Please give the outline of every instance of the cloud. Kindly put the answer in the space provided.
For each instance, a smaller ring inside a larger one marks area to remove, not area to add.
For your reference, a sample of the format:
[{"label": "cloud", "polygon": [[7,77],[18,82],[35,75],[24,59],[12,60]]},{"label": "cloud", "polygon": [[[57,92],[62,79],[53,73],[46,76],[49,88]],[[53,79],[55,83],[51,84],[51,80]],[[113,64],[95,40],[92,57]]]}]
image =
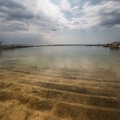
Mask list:
[{"label": "cloud", "polygon": [[[61,0],[60,5],[58,3],[57,5],[52,2],[52,0],[47,0],[43,1],[39,0],[25,0],[27,1],[21,0],[22,1],[14,0],[6,0],[2,1],[2,0],[0,2],[0,18],[1,24],[5,23],[5,26],[10,26],[14,28],[16,27],[13,27],[13,22],[20,22],[20,24],[29,25],[29,29],[26,30],[30,31],[37,31],[41,30],[41,32],[45,31],[52,31],[54,32],[63,30],[68,29],[81,29],[92,28],[96,28],[105,27],[103,28],[111,27],[115,27],[120,24],[120,11],[120,1],[118,0],[108,0],[110,1],[104,0],[100,0],[97,2],[94,0],[88,1],[84,3],[82,9],[79,8],[81,7],[77,4],[79,3],[73,5],[73,3],[68,0]],[[65,12],[69,12],[71,13],[68,18],[68,13]],[[11,23],[11,25],[7,25],[8,23],[9,20],[9,24]]]},{"label": "cloud", "polygon": [[32,19],[33,18],[33,14],[25,8],[25,6],[20,3],[16,2],[18,1],[4,0],[6,1],[0,1],[0,12],[2,15],[2,17],[6,20],[17,20],[28,19]]},{"label": "cloud", "polygon": [[[114,27],[118,25],[119,23],[120,25],[120,1],[116,0],[111,0],[109,1],[104,1],[100,4],[94,6],[89,4],[89,3],[84,6],[84,8],[83,12],[85,13],[87,21],[92,25],[94,26],[94,22],[93,24],[92,21],[97,23],[96,26],[97,27]],[[88,21],[89,19],[91,22]]]},{"label": "cloud", "polygon": [[7,25],[9,20],[9,24],[17,21],[30,26],[29,28],[30,32],[31,30],[33,31],[42,30],[41,32],[45,30],[45,32],[48,31],[54,31],[65,29],[69,23],[69,22],[62,12],[61,13],[60,7],[54,4],[49,0],[42,1],[40,0],[35,0],[34,2],[31,0],[25,0],[27,1],[21,0],[22,1],[14,0],[7,0],[3,1],[0,1],[0,18],[1,24],[5,23]]},{"label": "cloud", "polygon": [[71,13],[71,9],[72,7],[69,1],[67,0],[61,0],[61,8],[66,11],[70,11]]},{"label": "cloud", "polygon": [[5,7],[11,9],[17,8],[21,9],[25,9],[25,7],[21,4],[16,1],[12,0],[3,0],[5,1],[1,0],[0,1],[0,7]]},{"label": "cloud", "polygon": [[91,4],[91,2],[86,2],[84,5],[82,10],[81,11],[82,16],[79,18],[73,18],[73,27],[74,29],[74,25],[77,24],[79,29],[82,28],[103,28],[114,27],[118,27],[120,23],[120,1],[118,0],[111,0],[107,1],[105,0],[103,1],[99,4]]},{"label": "cloud", "polygon": [[6,31],[10,32],[13,31],[11,32],[20,31],[27,31],[28,30],[28,26],[24,25],[26,24],[20,23],[13,23],[11,24],[1,25],[0,28],[2,31]]},{"label": "cloud", "polygon": [[3,33],[14,33],[14,35],[19,34],[23,35],[23,33],[27,34],[27,35],[32,33],[35,35],[37,34],[41,36],[48,39],[53,35],[57,34],[58,35],[62,33],[70,30],[71,31],[85,29],[86,30],[93,28],[97,29],[106,28],[119,28],[120,26],[120,0],[77,0],[73,1],[69,0],[54,0],[55,2],[52,0],[0,0],[0,32]]},{"label": "cloud", "polygon": [[116,27],[120,25],[120,1],[116,0],[114,1],[110,1],[105,3],[103,7],[104,12],[101,12],[101,20],[100,25],[106,27]]}]

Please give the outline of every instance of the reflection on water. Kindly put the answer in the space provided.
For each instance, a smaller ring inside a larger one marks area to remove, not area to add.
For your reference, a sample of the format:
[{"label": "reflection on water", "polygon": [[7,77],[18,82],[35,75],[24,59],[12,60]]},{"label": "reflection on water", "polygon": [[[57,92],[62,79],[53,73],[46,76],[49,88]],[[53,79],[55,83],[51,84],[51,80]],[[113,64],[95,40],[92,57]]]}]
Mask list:
[{"label": "reflection on water", "polygon": [[119,80],[120,78],[120,51],[114,50],[110,50],[109,48],[97,47],[86,47],[80,46],[82,47],[76,46],[59,46],[55,47],[49,46],[51,47],[44,47],[28,48],[18,49],[12,50],[0,51],[0,69],[10,70],[15,71],[28,73],[41,75],[61,77],[75,79],[83,79],[110,80]]}]

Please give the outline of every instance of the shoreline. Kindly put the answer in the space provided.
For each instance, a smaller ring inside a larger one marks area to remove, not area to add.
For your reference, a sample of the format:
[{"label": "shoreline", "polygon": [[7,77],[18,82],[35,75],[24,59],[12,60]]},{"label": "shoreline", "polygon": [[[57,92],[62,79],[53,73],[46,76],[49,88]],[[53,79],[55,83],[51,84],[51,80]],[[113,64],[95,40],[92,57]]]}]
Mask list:
[{"label": "shoreline", "polygon": [[120,42],[112,42],[114,43],[104,44],[48,44],[34,45],[23,45],[21,44],[17,45],[13,44],[9,45],[5,44],[7,45],[0,45],[0,49],[10,49],[21,48],[34,47],[41,47],[54,46],[87,46],[85,47],[92,46],[96,46],[109,47],[111,49],[119,49],[120,47]]},{"label": "shoreline", "polygon": [[23,48],[34,47],[36,46],[18,46],[13,45],[9,46],[2,46],[1,45],[0,50],[5,49],[10,49]]}]

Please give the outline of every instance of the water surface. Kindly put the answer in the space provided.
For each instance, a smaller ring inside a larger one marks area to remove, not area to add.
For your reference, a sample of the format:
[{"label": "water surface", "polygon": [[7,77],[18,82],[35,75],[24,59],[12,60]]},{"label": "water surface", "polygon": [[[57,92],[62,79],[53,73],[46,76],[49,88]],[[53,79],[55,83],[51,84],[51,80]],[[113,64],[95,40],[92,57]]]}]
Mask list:
[{"label": "water surface", "polygon": [[28,48],[16,49],[0,51],[0,69],[21,72],[21,73],[25,73],[41,75],[45,76],[58,77],[72,79],[100,80],[108,80],[113,81],[120,80],[120,51],[118,50],[110,50],[109,48],[97,47],[76,46],[50,46],[48,47],[34,47]]}]

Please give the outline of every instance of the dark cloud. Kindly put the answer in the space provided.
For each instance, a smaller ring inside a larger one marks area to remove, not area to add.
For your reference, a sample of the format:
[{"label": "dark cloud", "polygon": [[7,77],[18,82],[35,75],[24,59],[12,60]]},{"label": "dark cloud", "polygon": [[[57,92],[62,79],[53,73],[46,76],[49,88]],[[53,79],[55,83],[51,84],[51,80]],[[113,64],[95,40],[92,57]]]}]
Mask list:
[{"label": "dark cloud", "polygon": [[0,13],[2,13],[2,17],[7,20],[17,20],[28,19],[32,19],[34,17],[33,13],[32,13],[25,8],[26,7],[21,4],[15,1],[7,0],[2,1],[4,0],[0,0]]},{"label": "dark cloud", "polygon": [[0,0],[0,7],[3,7],[11,9],[17,9],[15,8],[20,9],[25,9],[25,7],[21,4],[15,1],[9,0]]},{"label": "dark cloud", "polygon": [[115,10],[116,11],[112,11],[107,13],[103,13],[102,15],[102,19],[100,24],[101,26],[112,27],[116,25],[120,24],[120,12]]},{"label": "dark cloud", "polygon": [[120,18],[116,18],[118,19],[112,19],[101,21],[103,22],[99,25],[106,27],[104,26],[108,27],[112,27],[116,25],[120,24]]},{"label": "dark cloud", "polygon": [[14,12],[7,13],[9,14],[6,16],[7,21],[8,20],[21,20],[26,19],[27,20],[35,18],[34,17],[34,15],[28,11],[16,11]]}]

